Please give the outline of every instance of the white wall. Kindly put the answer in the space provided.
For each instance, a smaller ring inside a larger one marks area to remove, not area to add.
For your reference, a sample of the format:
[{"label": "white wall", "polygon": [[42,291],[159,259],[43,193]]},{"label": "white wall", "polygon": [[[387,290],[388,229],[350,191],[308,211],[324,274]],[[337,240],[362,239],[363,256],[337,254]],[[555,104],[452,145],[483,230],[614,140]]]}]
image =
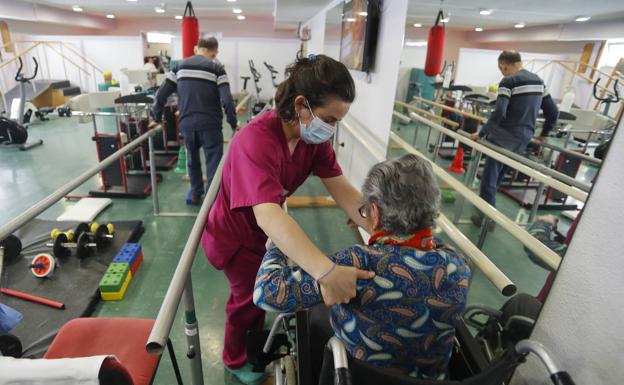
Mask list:
[{"label": "white wall", "polygon": [[[396,0],[384,2],[379,33],[375,67],[374,71],[368,76],[364,72],[351,71],[355,81],[357,95],[349,114],[345,120],[357,129],[364,138],[378,151],[382,154],[386,154],[391,125],[399,68],[403,47],[406,17],[407,13],[407,0]],[[346,131],[342,130],[340,139],[345,142],[345,150],[339,150],[339,161],[349,167],[344,169],[347,176],[357,187],[362,184],[369,169],[376,161],[361,144]]]},{"label": "white wall", "polygon": [[[497,59],[501,50],[490,50],[470,48],[460,48],[459,55],[456,71],[455,84],[485,87],[498,84],[502,77],[497,65]],[[554,98],[561,98],[564,86],[568,84],[567,80],[570,75],[561,67],[550,65],[544,68],[544,64],[552,60],[563,60],[568,59],[568,55],[555,55],[521,52],[522,59],[528,70],[537,72],[544,81]],[[534,63],[530,63],[533,59]]]},{"label": "white wall", "polygon": [[[610,151],[603,164],[585,207],[584,213],[557,274],[556,279],[535,326],[531,338],[544,343],[554,354],[565,370],[571,374],[576,384],[609,385],[621,383],[624,376],[624,336],[621,325],[624,318],[623,282],[624,261],[622,257],[624,226],[622,214],[624,210],[622,167],[624,163],[624,124],[620,124],[615,134]],[[532,358],[517,371],[513,384],[551,384],[542,365]]]}]

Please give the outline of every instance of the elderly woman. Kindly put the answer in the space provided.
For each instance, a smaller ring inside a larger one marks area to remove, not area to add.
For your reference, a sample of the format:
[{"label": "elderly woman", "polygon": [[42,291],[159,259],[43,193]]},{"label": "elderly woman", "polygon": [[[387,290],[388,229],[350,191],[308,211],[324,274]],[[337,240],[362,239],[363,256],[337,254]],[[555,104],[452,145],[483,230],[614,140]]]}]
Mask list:
[{"label": "elderly woman", "polygon": [[[450,247],[433,238],[431,229],[439,211],[440,191],[429,163],[411,154],[396,159],[379,163],[371,169],[363,185],[364,204],[359,211],[366,220],[371,237],[368,246],[356,245],[338,252],[330,257],[337,265],[346,265],[376,272],[375,279],[358,281],[356,297],[347,304],[333,306],[330,319],[334,335],[341,339],[353,357],[398,373],[425,379],[444,378],[452,349],[456,324],[464,307],[471,273],[463,257]],[[273,247],[267,251],[257,276],[253,299],[255,304],[266,311],[287,312],[303,307],[309,307],[323,300],[313,277],[297,267],[287,266],[287,259],[279,249]]]}]

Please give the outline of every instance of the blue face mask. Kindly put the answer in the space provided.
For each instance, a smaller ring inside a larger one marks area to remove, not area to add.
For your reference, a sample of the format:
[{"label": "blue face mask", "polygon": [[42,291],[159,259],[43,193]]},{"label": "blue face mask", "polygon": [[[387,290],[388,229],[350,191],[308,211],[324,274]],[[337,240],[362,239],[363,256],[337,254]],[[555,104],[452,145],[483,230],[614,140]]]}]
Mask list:
[{"label": "blue face mask", "polygon": [[335,131],[335,127],[323,121],[319,117],[315,116],[310,107],[308,102],[306,100],[307,107],[312,115],[313,118],[309,126],[304,125],[299,118],[300,130],[300,136],[302,140],[306,143],[311,144],[318,144],[323,143],[329,140],[334,135]]}]

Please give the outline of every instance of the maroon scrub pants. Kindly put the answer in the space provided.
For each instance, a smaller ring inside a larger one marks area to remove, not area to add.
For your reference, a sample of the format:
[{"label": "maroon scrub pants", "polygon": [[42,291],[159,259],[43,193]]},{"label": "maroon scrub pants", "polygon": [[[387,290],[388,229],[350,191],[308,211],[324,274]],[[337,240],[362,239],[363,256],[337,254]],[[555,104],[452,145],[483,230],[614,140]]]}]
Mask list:
[{"label": "maroon scrub pants", "polygon": [[248,330],[262,330],[264,323],[265,312],[254,305],[252,298],[255,281],[263,256],[249,249],[241,248],[230,260],[223,270],[228,280],[230,288],[230,294],[226,304],[226,314],[223,361],[226,366],[232,369],[237,369],[245,365],[247,361],[246,346],[246,336]]}]

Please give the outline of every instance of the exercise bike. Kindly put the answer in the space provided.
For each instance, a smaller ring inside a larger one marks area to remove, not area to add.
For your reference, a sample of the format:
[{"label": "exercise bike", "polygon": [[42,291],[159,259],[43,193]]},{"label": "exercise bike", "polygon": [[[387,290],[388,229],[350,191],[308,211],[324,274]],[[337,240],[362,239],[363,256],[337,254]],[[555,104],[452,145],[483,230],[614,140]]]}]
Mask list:
[{"label": "exercise bike", "polygon": [[270,109],[272,104],[261,101],[260,96],[261,89],[258,84],[259,80],[261,79],[261,75],[255,67],[253,60],[250,59],[249,62],[250,71],[252,75],[254,83],[255,89],[255,101],[251,109],[251,119]]},{"label": "exercise bike", "polygon": [[26,126],[24,125],[25,115],[25,88],[27,83],[28,83],[36,77],[38,70],[38,61],[33,57],[35,68],[33,76],[29,77],[25,77],[22,73],[23,63],[20,56],[18,72],[15,77],[15,80],[20,83],[20,103],[17,121],[0,116],[0,142],[5,146],[16,146],[22,151],[24,151],[43,144],[43,140],[39,139],[39,140],[28,143],[28,135]]},{"label": "exercise bike", "polygon": [[[269,71],[271,76],[272,83],[276,91],[279,85],[276,81],[278,72],[274,67],[266,62],[264,62],[264,64]],[[273,108],[275,108],[275,99],[274,96],[271,100],[271,105],[272,103]]]},{"label": "exercise bike", "polygon": [[[613,88],[614,94],[603,97],[599,97],[597,91],[597,87],[600,81],[600,78],[598,78],[593,87],[593,94],[594,98],[600,102],[600,104],[604,104],[603,115],[609,117],[609,110],[612,103],[619,103],[621,99],[618,90],[618,79],[615,80]],[[594,152],[594,157],[603,160],[609,148],[611,141],[611,134],[609,137],[602,141],[602,143],[597,146]]]}]

